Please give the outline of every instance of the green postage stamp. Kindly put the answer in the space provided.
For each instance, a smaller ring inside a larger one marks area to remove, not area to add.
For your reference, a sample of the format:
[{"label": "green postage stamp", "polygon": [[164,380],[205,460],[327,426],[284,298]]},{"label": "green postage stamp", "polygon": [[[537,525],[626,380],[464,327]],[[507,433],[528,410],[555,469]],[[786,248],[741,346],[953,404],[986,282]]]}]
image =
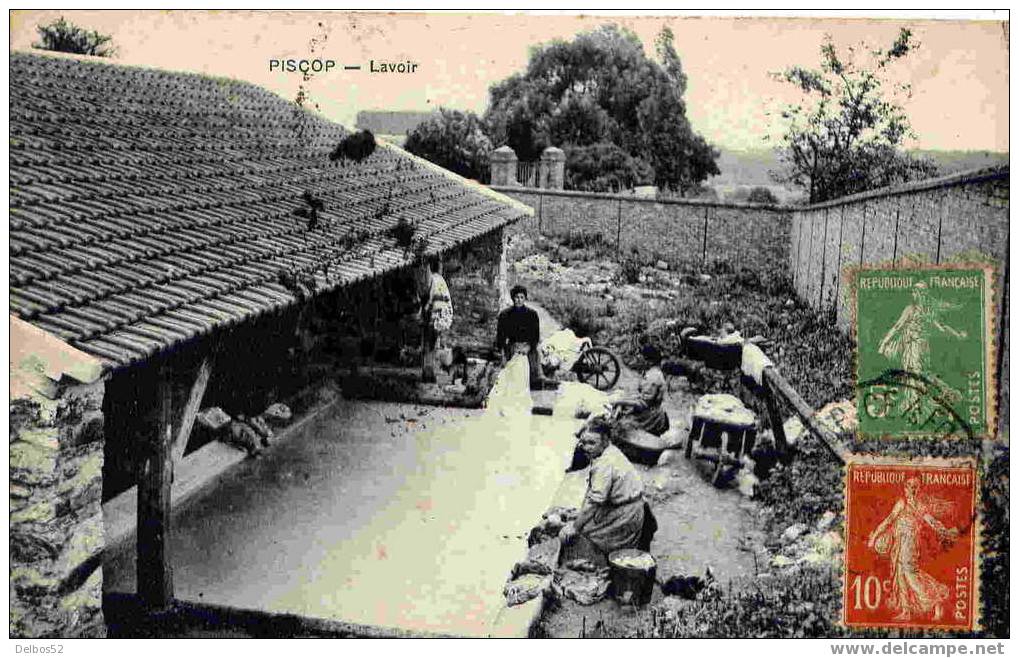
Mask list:
[{"label": "green postage stamp", "polygon": [[893,268],[857,269],[851,273],[857,344],[856,365],[858,433],[861,438],[902,438],[993,437],[996,426],[992,298],[993,266],[980,264],[914,265]]}]

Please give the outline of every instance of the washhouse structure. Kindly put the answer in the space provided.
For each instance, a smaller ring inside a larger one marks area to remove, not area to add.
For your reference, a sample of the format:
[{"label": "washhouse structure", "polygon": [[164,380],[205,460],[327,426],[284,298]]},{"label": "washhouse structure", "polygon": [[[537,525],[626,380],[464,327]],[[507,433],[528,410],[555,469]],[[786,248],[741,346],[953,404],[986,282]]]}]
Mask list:
[{"label": "washhouse structure", "polygon": [[414,280],[423,259],[442,261],[457,313],[449,341],[469,347],[490,341],[505,275],[503,226],[533,212],[525,206],[392,147],[363,138],[255,85],[235,80],[111,64],[84,57],[12,53],[10,63],[10,463],[11,635],[17,637],[102,636],[103,502],[137,486],[138,597],[155,610],[173,601],[173,580],[168,564],[170,497],[175,465],[188,450],[197,411],[213,404],[232,414],[256,415],[274,401],[286,401],[314,376],[307,354],[323,349],[340,359],[372,357],[413,346]]}]

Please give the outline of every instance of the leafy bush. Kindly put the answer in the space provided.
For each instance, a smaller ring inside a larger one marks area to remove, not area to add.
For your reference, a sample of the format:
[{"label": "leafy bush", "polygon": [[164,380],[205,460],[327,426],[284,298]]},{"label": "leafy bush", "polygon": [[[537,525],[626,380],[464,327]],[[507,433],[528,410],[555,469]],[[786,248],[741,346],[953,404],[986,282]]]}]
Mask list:
[{"label": "leafy bush", "polygon": [[779,203],[778,199],[774,195],[771,190],[766,187],[761,186],[757,186],[751,189],[747,197],[747,201],[751,203],[770,204],[774,205]]},{"label": "leafy bush", "polygon": [[67,21],[63,16],[46,26],[36,26],[41,40],[32,44],[33,48],[45,50],[102,57],[112,57],[116,54],[116,50],[111,43],[112,39],[111,35],[103,35],[93,30],[88,30]]},{"label": "leafy bush", "polygon": [[486,133],[482,120],[472,112],[465,112],[440,108],[438,115],[420,124],[408,134],[404,147],[408,151],[461,176],[487,183],[490,175],[489,156],[494,147]]},{"label": "leafy bush", "polygon": [[395,240],[396,244],[402,248],[407,249],[413,245],[417,227],[415,223],[408,221],[405,217],[400,217],[395,225],[388,229],[387,234]]},{"label": "leafy bush", "polygon": [[565,185],[566,189],[598,192],[617,192],[629,189],[653,180],[654,172],[644,159],[632,156],[614,144],[604,143],[597,143],[584,146],[565,145],[564,150],[566,156]]},{"label": "leafy bush", "polygon": [[562,322],[565,327],[570,329],[579,337],[593,337],[607,326],[607,304],[601,299],[573,291],[560,291],[554,295],[541,295],[541,304]]},{"label": "leafy bush", "polygon": [[621,283],[628,284],[635,284],[639,282],[641,271],[644,264],[637,251],[632,251],[629,255],[625,256],[620,262],[620,269],[619,276]]}]

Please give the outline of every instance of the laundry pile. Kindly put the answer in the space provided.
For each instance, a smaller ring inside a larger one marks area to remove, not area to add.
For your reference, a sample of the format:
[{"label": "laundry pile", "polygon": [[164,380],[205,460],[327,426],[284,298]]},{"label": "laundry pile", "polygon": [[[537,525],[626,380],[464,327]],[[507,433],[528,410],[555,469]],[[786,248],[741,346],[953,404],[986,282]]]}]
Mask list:
[{"label": "laundry pile", "polygon": [[550,539],[557,539],[560,531],[566,524],[576,519],[579,512],[576,508],[553,507],[543,514],[542,520],[530,531],[528,539],[528,546],[532,547]]},{"label": "laundry pile", "polygon": [[579,358],[583,350],[591,346],[592,342],[590,338],[579,338],[571,329],[563,329],[552,334],[539,345],[539,351],[542,366],[550,370],[570,370]]},{"label": "laundry pile", "polygon": [[529,546],[527,557],[515,564],[511,571],[510,579],[504,588],[504,594],[508,606],[519,605],[550,591],[554,572],[559,553],[559,542],[557,538],[547,538],[540,542]]},{"label": "laundry pile", "polygon": [[258,416],[248,417],[243,414],[238,414],[233,418],[218,407],[207,408],[200,411],[195,419],[198,425],[207,429],[220,440],[247,452],[249,456],[256,456],[271,444],[275,437],[273,427],[280,427],[287,424],[292,417],[292,412],[286,404],[274,403]]},{"label": "laundry pile", "polygon": [[573,600],[584,605],[591,605],[604,599],[608,593],[610,582],[608,567],[596,565],[588,559],[572,559],[559,567],[560,549],[559,532],[564,526],[577,518],[578,510],[574,508],[553,507],[544,514],[541,521],[530,532],[528,538],[528,555],[513,566],[504,593],[508,606],[518,605],[541,595]]},{"label": "laundry pile", "polygon": [[587,384],[575,382],[562,382],[559,387],[553,407],[553,416],[557,418],[570,419],[603,413],[608,411],[612,402],[620,398],[622,394],[607,394]]},{"label": "laundry pile", "polygon": [[555,595],[563,599],[571,599],[583,605],[592,605],[604,599],[608,594],[610,583],[610,571],[608,567],[600,567],[586,559],[576,559],[568,562],[556,571],[552,585],[552,590]]}]

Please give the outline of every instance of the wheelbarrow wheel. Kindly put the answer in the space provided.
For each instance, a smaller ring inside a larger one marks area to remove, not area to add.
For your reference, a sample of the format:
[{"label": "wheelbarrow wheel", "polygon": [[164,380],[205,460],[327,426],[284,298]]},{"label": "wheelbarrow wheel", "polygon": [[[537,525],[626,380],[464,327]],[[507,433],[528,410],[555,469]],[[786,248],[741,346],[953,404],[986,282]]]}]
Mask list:
[{"label": "wheelbarrow wheel", "polygon": [[611,389],[619,380],[621,368],[618,358],[609,350],[599,347],[591,347],[583,352],[574,367],[578,380],[583,383],[588,383],[598,390],[605,391]]}]

